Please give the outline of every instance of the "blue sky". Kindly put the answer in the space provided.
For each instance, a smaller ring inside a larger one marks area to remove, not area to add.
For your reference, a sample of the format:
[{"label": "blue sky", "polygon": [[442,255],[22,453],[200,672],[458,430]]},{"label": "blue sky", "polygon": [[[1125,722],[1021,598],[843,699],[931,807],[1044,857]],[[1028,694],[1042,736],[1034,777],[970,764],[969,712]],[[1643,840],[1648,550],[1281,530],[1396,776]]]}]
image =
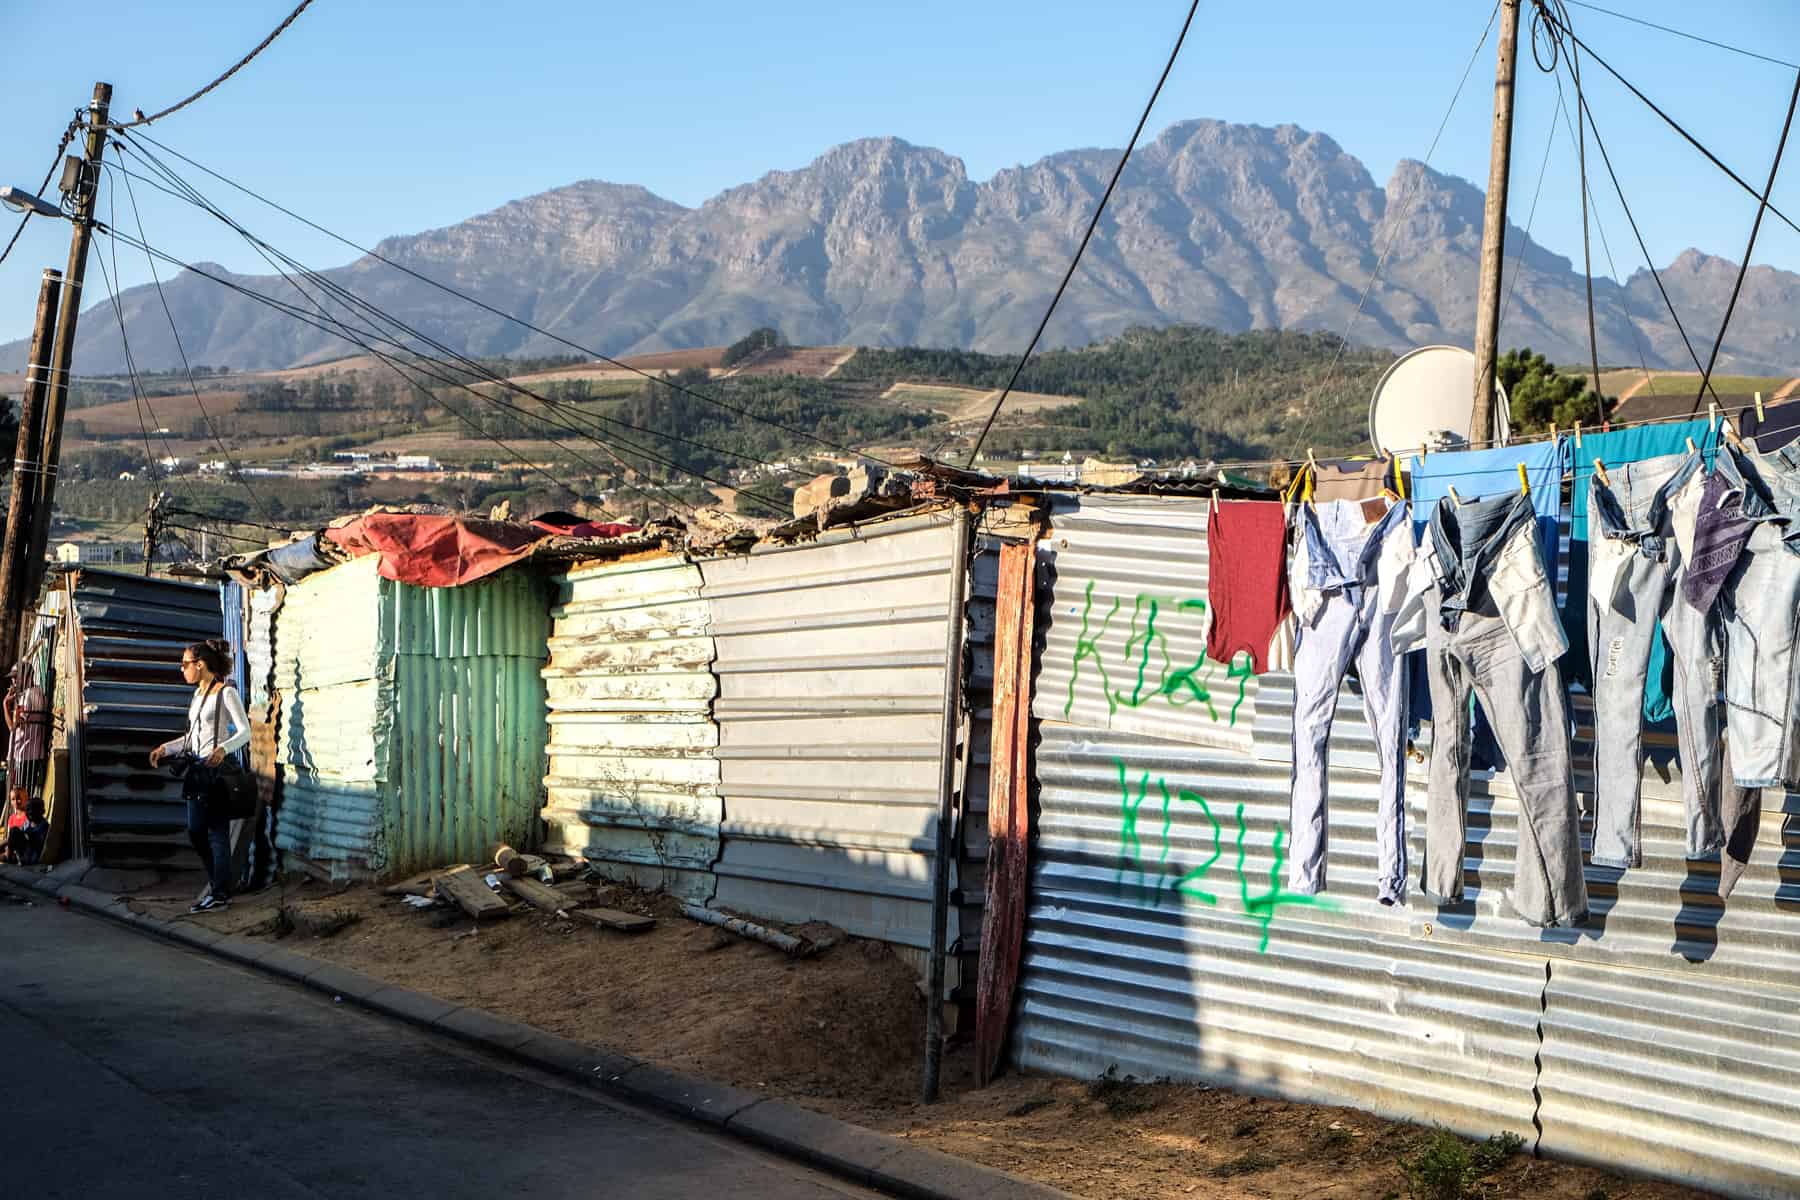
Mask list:
[{"label": "blue sky", "polygon": [[[642,4],[444,0],[321,0],[238,78],[150,131],[166,143],[361,242],[446,225],[528,194],[589,177],[638,184],[688,206],[773,168],[797,168],[839,141],[888,133],[961,156],[973,179],[1071,147],[1123,145],[1187,8],[1180,0],[1115,0],[1109,7],[1063,0],[922,0],[886,6],[815,2]],[[1179,119],[1206,117],[1268,125],[1292,123],[1331,135],[1383,184],[1400,158],[1422,158],[1491,9],[1493,0],[1392,0],[1376,5],[1309,0],[1244,5],[1202,0],[1193,33],[1152,117],[1147,137]],[[116,108],[156,110],[213,77],[285,16],[291,0],[93,0],[94,39],[61,6],[8,0],[1,62],[9,103],[0,131],[0,180],[30,187],[40,179],[71,109],[86,100],[96,75],[114,84]],[[1765,180],[1794,76],[1786,69],[1688,42],[1575,7],[1576,30],[1752,182]],[[1657,266],[1690,245],[1737,260],[1756,206],[1592,65],[1583,80]],[[1720,0],[1702,10],[1676,0],[1609,0],[1608,7],[1800,62],[1800,6],[1789,0]],[[139,191],[148,239],[178,257],[252,271],[261,261],[209,219]],[[1486,185],[1493,41],[1481,53],[1432,165]],[[0,340],[27,333],[40,267],[64,263],[67,227],[36,220],[0,271]],[[1521,71],[1511,215],[1524,224],[1555,114],[1556,88],[1525,56]],[[1579,260],[1580,228],[1573,145],[1557,134],[1532,234],[1553,250]],[[269,240],[315,267],[348,262],[350,251],[236,197],[225,208]],[[1754,260],[1800,271],[1800,237],[1771,219],[1764,226]],[[1622,275],[1643,262],[1610,195],[1599,209]],[[1800,221],[1800,146],[1792,146],[1774,200]],[[149,281],[143,257],[120,251],[125,284]],[[105,295],[92,263],[90,300]]]}]

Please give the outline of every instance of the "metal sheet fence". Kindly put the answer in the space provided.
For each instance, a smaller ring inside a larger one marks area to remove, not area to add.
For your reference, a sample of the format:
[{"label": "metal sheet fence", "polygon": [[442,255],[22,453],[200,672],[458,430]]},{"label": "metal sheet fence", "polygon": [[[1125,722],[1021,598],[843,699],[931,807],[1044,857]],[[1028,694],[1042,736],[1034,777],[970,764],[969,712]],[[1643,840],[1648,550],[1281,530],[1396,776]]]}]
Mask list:
[{"label": "metal sheet fence", "polygon": [[279,753],[284,786],[278,844],[343,876],[382,876],[486,857],[499,841],[531,845],[543,771],[545,704],[541,673],[549,627],[547,590],[528,570],[511,570],[460,588],[426,589],[382,579],[373,555],[308,577],[289,588],[275,623],[276,690],[282,699]]},{"label": "metal sheet fence", "polygon": [[[1317,901],[1284,892],[1293,679],[1274,672],[1227,696],[1239,719],[1216,728],[1223,668],[1195,670],[1212,701],[1173,706],[1198,631],[1159,602],[1152,632],[1147,599],[1205,595],[1204,505],[1188,499],[1103,500],[1061,505],[1041,552],[1052,575],[1036,701],[1041,814],[1013,1053],[1024,1066],[1082,1076],[1113,1066],[1140,1076],[1198,1079],[1305,1100],[1344,1103],[1483,1136],[1508,1128],[1560,1155],[1637,1168],[1744,1196],[1788,1196],[1800,1188],[1800,1150],[1788,1134],[1800,1103],[1800,1057],[1786,1051],[1800,1007],[1800,797],[1768,793],[1753,862],[1727,903],[1718,897],[1719,864],[1684,859],[1678,776],[1645,771],[1643,868],[1587,870],[1595,917],[1584,930],[1539,931],[1513,916],[1503,900],[1516,850],[1518,811],[1505,773],[1472,786],[1465,902],[1440,908],[1415,890],[1425,822],[1423,769],[1409,782],[1412,895],[1402,907],[1374,903],[1374,751],[1354,684],[1343,686],[1331,743],[1329,892]],[[1585,697],[1576,696],[1578,781],[1585,815],[1591,813],[1591,729]],[[1185,590],[1156,588],[1173,575]]]},{"label": "metal sheet fence", "polygon": [[825,920],[854,934],[921,951],[928,948],[932,859],[936,829],[945,640],[953,535],[948,512],[826,533],[814,544],[760,547],[750,554],[700,563],[717,652],[719,753],[724,811],[716,904],[789,921]]},{"label": "metal sheet fence", "polygon": [[560,578],[544,677],[549,708],[549,760],[544,815],[550,850],[586,857],[610,877],[638,882],[703,904],[712,900],[722,818],[717,729],[710,715],[717,685],[711,669],[715,653],[699,568],[682,558],[578,568]]},{"label": "metal sheet fence", "polygon": [[178,664],[185,644],[221,635],[223,624],[218,588],[87,568],[71,576],[72,651],[80,656],[74,676],[82,694],[71,743],[82,820],[77,843],[98,861],[165,859],[187,852],[186,813],[179,780],[148,767],[149,749],[184,732],[192,689],[181,680]]}]

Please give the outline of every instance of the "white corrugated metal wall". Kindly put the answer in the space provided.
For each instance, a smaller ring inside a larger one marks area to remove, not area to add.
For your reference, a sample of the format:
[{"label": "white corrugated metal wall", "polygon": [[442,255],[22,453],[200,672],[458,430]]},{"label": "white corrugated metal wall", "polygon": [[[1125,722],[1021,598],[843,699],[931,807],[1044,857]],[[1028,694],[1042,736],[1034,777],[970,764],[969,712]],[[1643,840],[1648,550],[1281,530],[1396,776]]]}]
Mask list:
[{"label": "white corrugated metal wall", "polygon": [[[1410,786],[1413,894],[1409,907],[1383,908],[1373,901],[1375,775],[1359,696],[1344,686],[1332,743],[1330,890],[1321,904],[1284,894],[1292,677],[1273,673],[1246,685],[1198,659],[1200,609],[1206,594],[1205,502],[1194,498],[1082,498],[1058,503],[1053,532],[1039,547],[1053,580],[1039,617],[1047,630],[1035,693],[1041,814],[1013,1054],[1026,1067],[1091,1076],[1114,1064],[1141,1077],[1198,1079],[1305,1100],[1345,1103],[1482,1136],[1510,1128],[1549,1152],[1662,1175],[1749,1197],[1791,1196],[1800,1186],[1800,1152],[1791,1136],[1800,1096],[1800,887],[1793,876],[1800,797],[1770,798],[1753,864],[1727,904],[1717,897],[1718,865],[1684,861],[1678,779],[1645,772],[1645,866],[1629,872],[1588,868],[1596,918],[1582,931],[1539,931],[1501,910],[1516,840],[1517,809],[1505,776],[1475,784],[1470,817],[1469,900],[1443,910],[1415,892],[1424,821],[1422,777]],[[1584,704],[1578,704],[1578,760],[1592,757]]]},{"label": "white corrugated metal wall", "polygon": [[716,903],[788,921],[824,920],[855,934],[922,951],[929,945],[931,871],[936,825],[947,611],[954,532],[948,512],[826,533],[814,544],[760,547],[750,554],[700,563],[717,651],[719,751],[726,814]]},{"label": "white corrugated metal wall", "polygon": [[[929,942],[930,887],[936,823],[953,513],[942,511],[827,532],[815,541],[696,562],[677,557],[582,567],[562,577],[546,676],[551,734],[546,819],[552,848],[586,855],[607,873],[778,922],[826,921],[856,935],[888,941],[921,965]],[[991,555],[977,555],[966,604],[965,683],[968,779],[962,783],[966,853],[977,862],[985,853],[986,734],[991,683],[995,574]],[[950,916],[949,942],[967,963],[976,950],[981,899],[978,880]]]},{"label": "white corrugated metal wall", "polygon": [[710,714],[717,686],[711,669],[714,651],[700,570],[681,557],[577,568],[559,579],[545,678],[549,711],[549,771],[544,812],[550,850],[586,857],[610,877],[626,879],[704,904],[712,899],[724,806],[719,793],[718,732]]}]

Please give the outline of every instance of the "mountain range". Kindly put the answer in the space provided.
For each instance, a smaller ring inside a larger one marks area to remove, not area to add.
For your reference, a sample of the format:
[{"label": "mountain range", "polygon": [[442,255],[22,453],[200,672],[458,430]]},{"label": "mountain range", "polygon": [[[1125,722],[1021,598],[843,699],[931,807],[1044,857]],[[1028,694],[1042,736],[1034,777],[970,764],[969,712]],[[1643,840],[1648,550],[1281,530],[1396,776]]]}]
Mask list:
[{"label": "mountain range", "polygon": [[[518,200],[450,227],[383,240],[379,255],[609,356],[723,344],[760,325],[777,326],[794,344],[947,346],[1016,353],[1031,338],[1118,160],[1118,150],[1073,149],[972,182],[960,158],[888,136],[840,144],[797,171],[773,171],[689,209],[636,186],[588,180]],[[1404,160],[1384,186],[1324,133],[1194,119],[1176,124],[1135,153],[1045,337],[1045,346],[1083,345],[1135,325],[1202,324],[1230,332],[1271,328],[1349,331],[1351,342],[1395,349],[1471,342],[1484,195],[1474,185]],[[163,285],[190,362],[249,369],[292,366],[353,352],[354,347],[188,269]],[[450,296],[369,255],[323,273],[334,282],[465,354],[569,353],[569,348]],[[1510,228],[1503,347],[1528,345],[1560,362],[1587,360],[1587,304],[1578,268]],[[1688,369],[1694,363],[1647,269],[1621,282],[1595,278],[1595,306],[1602,363]],[[1800,275],[1759,265],[1748,273],[1719,369],[1787,374],[1800,363]],[[1730,261],[1687,249],[1660,273],[1699,357],[1706,358],[1738,268]],[[180,366],[176,346],[154,291],[138,286],[119,297],[134,359],[140,371]],[[117,321],[105,301],[83,316],[75,366],[82,374],[116,373],[126,367]],[[306,301],[280,276],[243,276],[200,263],[200,270],[293,305]],[[0,346],[0,369],[18,369],[27,354],[24,340]],[[1382,274],[1353,323],[1363,289],[1380,261]]]}]

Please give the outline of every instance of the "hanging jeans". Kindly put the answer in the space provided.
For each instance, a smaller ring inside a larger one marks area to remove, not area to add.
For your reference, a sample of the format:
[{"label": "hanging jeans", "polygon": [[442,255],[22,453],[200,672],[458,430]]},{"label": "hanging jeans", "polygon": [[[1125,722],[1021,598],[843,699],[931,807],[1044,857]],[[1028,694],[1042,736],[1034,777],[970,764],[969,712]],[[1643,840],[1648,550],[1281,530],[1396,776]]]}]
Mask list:
[{"label": "hanging jeans", "polygon": [[1508,898],[1521,917],[1537,926],[1568,926],[1586,921],[1588,908],[1572,774],[1572,746],[1566,699],[1555,661],[1567,647],[1537,543],[1530,500],[1523,495],[1466,502],[1441,501],[1430,523],[1438,577],[1429,600],[1426,646],[1434,719],[1423,890],[1444,903],[1463,899],[1471,738],[1470,693],[1478,695],[1506,759],[1520,809],[1513,887]]},{"label": "hanging jeans", "polygon": [[1741,788],[1800,785],[1800,657],[1795,650],[1800,641],[1800,443],[1792,443],[1771,455],[1732,450],[1721,454],[1716,468],[1732,480],[1744,515],[1757,523],[1718,597],[1727,646],[1725,685],[1727,729],[1733,773]]},{"label": "hanging jeans", "polygon": [[1644,695],[1655,631],[1660,624],[1674,669],[1673,695],[1686,819],[1686,853],[1691,859],[1710,855],[1722,847],[1720,712],[1715,700],[1724,647],[1717,622],[1680,599],[1680,583],[1704,480],[1699,453],[1659,457],[1611,467],[1609,485],[1590,479],[1589,582],[1587,621],[1594,713],[1596,811],[1592,862],[1618,868],[1641,866],[1641,787]]},{"label": "hanging jeans", "polygon": [[[1403,901],[1407,874],[1404,787],[1404,726],[1406,707],[1406,674],[1390,643],[1395,616],[1389,588],[1381,587],[1383,549],[1411,550],[1412,532],[1405,504],[1394,505],[1374,524],[1368,523],[1362,502],[1340,501],[1302,508],[1299,519],[1307,553],[1295,556],[1299,578],[1290,580],[1300,619],[1294,659],[1295,699],[1292,739],[1290,890],[1308,895],[1323,891],[1327,884],[1329,743],[1342,682],[1355,663],[1381,777],[1376,819],[1377,898],[1385,905]],[[1390,545],[1390,539],[1405,539],[1404,546]]]}]

